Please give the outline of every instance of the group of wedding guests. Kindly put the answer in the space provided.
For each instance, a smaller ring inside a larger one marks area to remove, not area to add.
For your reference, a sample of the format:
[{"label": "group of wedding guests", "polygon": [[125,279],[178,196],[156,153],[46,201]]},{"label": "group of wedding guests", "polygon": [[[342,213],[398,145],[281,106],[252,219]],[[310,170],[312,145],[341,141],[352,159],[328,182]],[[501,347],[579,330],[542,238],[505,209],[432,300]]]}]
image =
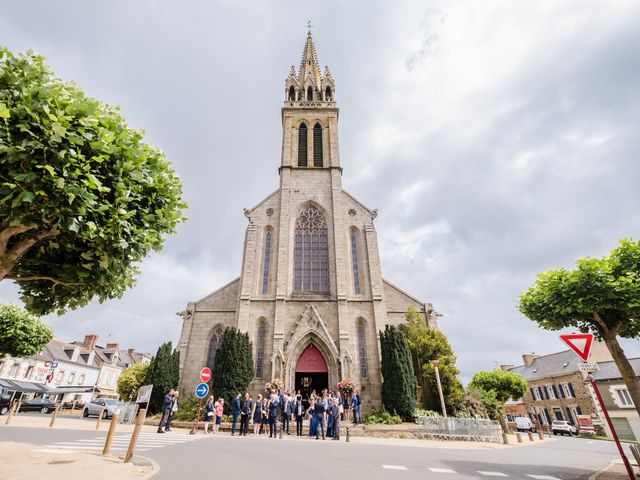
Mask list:
[{"label": "group of wedding guests", "polygon": [[[232,418],[231,435],[248,435],[249,424],[253,424],[253,435],[257,437],[268,432],[270,438],[277,438],[279,423],[282,433],[290,434],[290,423],[295,422],[297,436],[303,436],[303,420],[309,419],[309,437],[339,439],[341,421],[350,421],[350,412],[353,412],[353,425],[361,423],[361,402],[359,394],[355,391],[350,394],[329,391],[325,389],[318,395],[314,390],[306,400],[298,390],[293,396],[289,391],[277,390],[265,395],[258,395],[255,400],[246,392],[243,399],[238,393],[232,402]],[[218,432],[224,408],[224,401],[221,397],[216,401],[212,395],[207,401],[204,411],[204,433],[209,433],[209,425],[212,425],[212,433]]]}]

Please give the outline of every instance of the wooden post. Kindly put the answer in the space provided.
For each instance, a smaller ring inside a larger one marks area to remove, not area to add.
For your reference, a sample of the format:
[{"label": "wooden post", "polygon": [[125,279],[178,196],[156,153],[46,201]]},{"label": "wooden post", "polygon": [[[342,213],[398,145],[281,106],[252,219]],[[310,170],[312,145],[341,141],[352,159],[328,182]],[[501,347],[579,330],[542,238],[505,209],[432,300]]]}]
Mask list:
[{"label": "wooden post", "polygon": [[53,412],[50,424],[50,428],[54,426],[56,421],[57,415],[60,409],[61,405],[59,402],[58,404],[54,412]]},{"label": "wooden post", "polygon": [[507,433],[503,432],[502,435],[503,440],[503,444],[509,444],[509,441]]},{"label": "wooden post", "polygon": [[17,410],[18,408],[18,402],[14,402],[10,409],[9,414],[8,412],[7,418],[5,422],[5,425],[9,425],[12,417]]},{"label": "wooden post", "polygon": [[532,432],[529,431],[528,434],[529,441],[534,441],[534,437]]},{"label": "wooden post", "polygon": [[114,413],[112,416],[110,425],[105,442],[103,450],[103,455],[108,455],[110,451],[113,436],[115,432],[119,417],[119,413]]},{"label": "wooden post", "polygon": [[137,417],[135,426],[133,431],[128,449],[125,457],[124,462],[127,463],[131,461],[139,435],[146,413],[146,409],[140,409]]},{"label": "wooden post", "polygon": [[100,411],[96,424],[96,430],[99,430],[104,413],[105,409],[105,407],[102,407]]},{"label": "wooden post", "polygon": [[521,433],[519,432],[517,432],[516,435],[518,443],[522,443],[523,442],[523,438]]}]

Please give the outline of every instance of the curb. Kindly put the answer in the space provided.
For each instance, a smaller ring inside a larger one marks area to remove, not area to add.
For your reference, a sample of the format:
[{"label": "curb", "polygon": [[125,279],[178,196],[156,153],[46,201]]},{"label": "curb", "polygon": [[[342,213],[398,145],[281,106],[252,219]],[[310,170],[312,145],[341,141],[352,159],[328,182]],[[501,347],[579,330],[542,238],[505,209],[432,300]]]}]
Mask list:
[{"label": "curb", "polygon": [[[152,466],[153,470],[139,480],[147,480],[151,478],[155,475],[160,471],[160,467],[154,460],[149,457],[138,455],[133,457],[134,465],[138,465],[137,459],[141,459],[147,462]],[[145,466],[144,464],[141,465]]]},{"label": "curb", "polygon": [[588,480],[597,480],[598,477],[602,474],[606,472],[616,465],[616,459],[614,459],[610,461],[608,465],[601,469],[593,473],[593,474],[589,476]]}]

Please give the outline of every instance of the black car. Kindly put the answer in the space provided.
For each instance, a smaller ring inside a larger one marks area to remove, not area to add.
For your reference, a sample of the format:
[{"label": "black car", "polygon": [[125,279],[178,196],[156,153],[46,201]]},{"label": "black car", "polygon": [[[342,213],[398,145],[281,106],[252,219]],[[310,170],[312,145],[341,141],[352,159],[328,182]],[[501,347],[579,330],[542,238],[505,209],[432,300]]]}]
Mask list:
[{"label": "black car", "polygon": [[21,404],[19,410],[21,412],[34,411],[38,411],[45,414],[51,413],[56,410],[58,404],[48,399],[39,398],[35,399],[29,400]]},{"label": "black car", "polygon": [[11,396],[8,391],[5,387],[0,387],[0,415],[5,415],[9,411]]}]

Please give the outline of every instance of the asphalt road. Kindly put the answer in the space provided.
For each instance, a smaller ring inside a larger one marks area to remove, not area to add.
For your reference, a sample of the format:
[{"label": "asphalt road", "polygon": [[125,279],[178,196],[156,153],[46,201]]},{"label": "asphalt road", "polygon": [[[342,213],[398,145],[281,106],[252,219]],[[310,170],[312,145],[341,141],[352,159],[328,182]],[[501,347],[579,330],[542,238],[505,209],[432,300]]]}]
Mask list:
[{"label": "asphalt road", "polygon": [[[136,453],[153,459],[162,469],[152,480],[207,479],[220,475],[224,478],[237,477],[243,480],[297,476],[321,476],[325,478],[358,480],[389,479],[436,479],[505,478],[534,480],[585,479],[608,464],[617,454],[614,443],[573,438],[559,438],[555,441],[538,442],[525,446],[506,449],[476,449],[428,448],[404,446],[373,445],[294,438],[277,439],[242,437],[231,437],[226,434],[189,436],[178,430],[161,435],[144,431]],[[2,426],[0,430],[0,442],[9,440],[43,445],[43,449],[62,448],[74,450],[88,450],[101,448],[105,432],[26,428]],[[122,434],[113,445],[123,453],[128,443],[129,434]]]}]

